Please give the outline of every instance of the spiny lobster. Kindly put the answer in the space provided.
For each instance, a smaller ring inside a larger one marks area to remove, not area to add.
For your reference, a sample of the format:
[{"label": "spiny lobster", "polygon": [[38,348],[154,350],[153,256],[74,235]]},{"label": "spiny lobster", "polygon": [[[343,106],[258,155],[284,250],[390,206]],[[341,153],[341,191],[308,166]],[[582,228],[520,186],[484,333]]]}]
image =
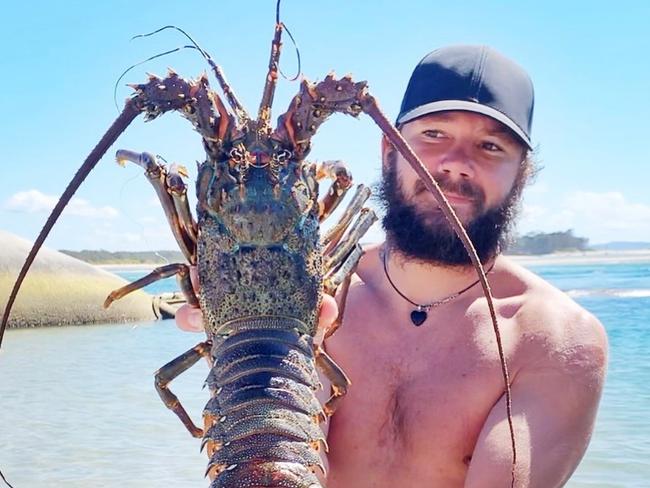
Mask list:
[{"label": "spiny lobster", "polygon": [[[500,353],[503,357],[493,306],[483,268],[463,228],[436,183],[369,94],[365,82],[355,82],[349,77],[337,79],[331,74],[316,85],[304,80],[286,112],[279,117],[276,129],[271,128],[271,108],[277,79],[283,25],[278,17],[261,104],[256,119],[250,117],[227,82],[220,68],[206,55],[232,112],[228,111],[219,95],[211,89],[206,76],[186,81],[171,70],[164,80],[151,75],[147,83],[132,85],[135,90],[122,111],[66,188],[35,242],[12,290],[0,327],[0,343],[18,290],[41,245],[73,193],[125,128],[141,113],[148,121],[172,110],[182,114],[201,136],[207,158],[198,166],[196,222],[187,202],[183,170],[173,165],[166,169],[153,154],[118,150],[118,162],[131,161],[143,167],[159,198],[176,241],[190,265],[196,265],[201,285],[197,296],[192,287],[188,264],[172,264],[157,269],[143,278],[109,294],[105,305],[160,278],[176,275],[189,303],[202,308],[207,339],[161,368],[156,375],[156,387],[165,404],[175,412],[192,435],[202,438],[209,457],[207,472],[213,481],[210,487],[319,487],[316,469],[323,469],[318,451],[326,445],[318,423],[333,412],[350,384],[344,373],[324,351],[313,343],[322,293],[334,294],[340,288],[344,300],[349,280],[362,253],[359,240],[375,219],[373,212],[362,207],[370,192],[361,184],[343,216],[322,239],[319,235],[319,223],[332,212],[352,185],[351,175],[341,162],[327,162],[317,166],[306,161],[316,129],[333,113],[369,114],[436,197],[443,211],[469,252],[489,301]],[[203,412],[203,429],[195,425],[167,384],[203,357],[212,365],[207,381],[212,395]],[[331,398],[322,407],[314,393],[321,387],[315,366],[332,382]],[[327,194],[318,201],[318,181],[326,177],[334,180]],[[508,410],[510,406],[507,368],[502,360]],[[516,455],[513,434],[513,480]]]}]

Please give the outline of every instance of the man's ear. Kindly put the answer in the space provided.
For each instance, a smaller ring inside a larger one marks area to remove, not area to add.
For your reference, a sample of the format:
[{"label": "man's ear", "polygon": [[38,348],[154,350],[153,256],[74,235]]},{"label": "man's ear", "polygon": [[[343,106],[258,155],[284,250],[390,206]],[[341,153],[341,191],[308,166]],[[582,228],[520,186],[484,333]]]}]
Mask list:
[{"label": "man's ear", "polygon": [[386,136],[387,135],[383,135],[381,141],[382,168],[385,170],[387,166],[387,157],[390,152],[395,150],[395,149]]}]

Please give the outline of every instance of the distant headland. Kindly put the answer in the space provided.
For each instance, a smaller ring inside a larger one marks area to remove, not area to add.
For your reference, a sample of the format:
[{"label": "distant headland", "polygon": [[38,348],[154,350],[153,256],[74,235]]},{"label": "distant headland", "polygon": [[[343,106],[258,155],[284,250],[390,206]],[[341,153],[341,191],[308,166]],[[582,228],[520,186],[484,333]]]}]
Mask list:
[{"label": "distant headland", "polygon": [[[110,308],[105,310],[102,306],[105,298],[111,291],[124,285],[126,281],[113,274],[59,252],[46,248],[42,248],[32,266],[17,297],[9,321],[9,328],[14,328],[120,322],[143,320],[154,320],[156,316],[152,307],[152,297],[141,291],[135,292],[114,303]],[[6,232],[0,230],[0,313],[3,313],[11,290],[26,257],[33,243]]]}]

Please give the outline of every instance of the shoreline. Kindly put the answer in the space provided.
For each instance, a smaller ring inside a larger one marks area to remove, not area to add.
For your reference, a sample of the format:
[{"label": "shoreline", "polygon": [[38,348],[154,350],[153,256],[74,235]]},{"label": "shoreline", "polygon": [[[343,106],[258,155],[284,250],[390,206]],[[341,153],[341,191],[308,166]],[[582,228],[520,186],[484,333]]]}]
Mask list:
[{"label": "shoreline", "polygon": [[512,255],[504,254],[515,262],[523,266],[564,265],[586,265],[625,264],[650,263],[650,249],[643,249],[639,250],[603,250],[562,252],[540,255]]},{"label": "shoreline", "polygon": [[[564,265],[582,265],[650,263],[650,249],[643,249],[639,250],[604,250],[561,252],[539,255],[516,255],[504,254],[506,257],[523,266]],[[110,272],[122,270],[143,270],[150,271],[157,267],[162,266],[167,263],[134,263],[128,264],[113,263],[109,264],[101,264],[93,265]]]},{"label": "shoreline", "polygon": [[139,269],[152,270],[158,267],[163,266],[171,263],[132,263],[128,264],[118,263],[109,263],[105,264],[93,264],[93,266],[109,271],[117,270],[121,269],[130,270],[135,270]]}]

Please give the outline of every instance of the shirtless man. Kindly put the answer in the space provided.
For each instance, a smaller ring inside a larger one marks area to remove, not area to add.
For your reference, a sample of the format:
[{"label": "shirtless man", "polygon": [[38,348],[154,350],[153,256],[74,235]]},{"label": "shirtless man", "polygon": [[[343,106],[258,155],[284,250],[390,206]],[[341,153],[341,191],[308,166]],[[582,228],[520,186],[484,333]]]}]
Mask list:
[{"label": "shirtless man", "polygon": [[[329,460],[328,488],[479,488],[510,487],[512,455],[501,368],[487,303],[466,253],[440,212],[436,202],[401,156],[383,139],[382,144],[383,178],[380,196],[385,208],[386,242],[367,248],[350,288],[342,327],[325,344],[327,351],[348,374],[353,384],[328,426]],[[528,75],[518,66],[490,48],[472,46],[452,46],[429,53],[416,68],[409,83],[397,121],[402,134],[439,183],[471,237],[488,272],[510,375],[514,426],[517,443],[517,487],[562,487],[579,463],[590,438],[603,385],[607,355],[607,338],[600,323],[563,293],[499,253],[532,166],[530,135],[534,95]],[[327,327],[336,317],[336,304],[326,299],[321,311],[321,325]],[[184,312],[179,320],[186,327],[194,318]]]}]

